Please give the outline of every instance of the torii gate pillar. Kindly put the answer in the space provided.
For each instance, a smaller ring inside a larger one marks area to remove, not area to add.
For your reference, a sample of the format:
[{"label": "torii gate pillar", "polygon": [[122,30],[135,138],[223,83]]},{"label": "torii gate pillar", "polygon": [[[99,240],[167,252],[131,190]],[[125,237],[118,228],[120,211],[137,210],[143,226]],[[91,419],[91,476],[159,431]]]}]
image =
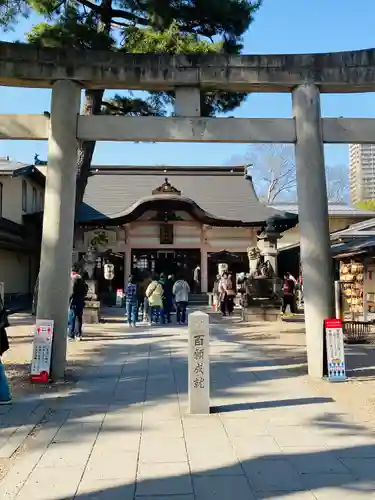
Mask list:
[{"label": "torii gate pillar", "polygon": [[329,232],[327,192],[321,124],[320,105],[320,96],[318,88],[312,84],[303,84],[293,90],[293,111],[296,127],[296,147],[295,145],[300,242],[302,270],[304,289],[306,336],[309,375],[313,377],[323,377],[323,326],[325,318],[334,317],[334,302],[331,249]]},{"label": "torii gate pillar", "polygon": [[50,131],[48,145],[48,162],[46,182],[39,284],[37,312],[37,317],[41,319],[50,319],[54,321],[54,334],[51,367],[53,381],[64,377],[66,358],[66,347],[68,312],[68,302],[70,290],[75,207],[77,148],[77,120],[80,109],[81,87],[73,81],[66,80],[53,83],[52,92]]}]

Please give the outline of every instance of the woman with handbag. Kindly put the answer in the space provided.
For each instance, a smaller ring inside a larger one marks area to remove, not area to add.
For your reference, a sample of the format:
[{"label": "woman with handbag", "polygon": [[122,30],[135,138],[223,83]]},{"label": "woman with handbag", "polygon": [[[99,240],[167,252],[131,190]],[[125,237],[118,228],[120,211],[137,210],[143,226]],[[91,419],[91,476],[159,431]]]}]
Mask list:
[{"label": "woman with handbag", "polygon": [[224,272],[220,281],[218,289],[219,293],[220,301],[220,308],[223,316],[231,315],[233,311],[233,304],[234,296],[232,280],[229,277],[227,272]]},{"label": "woman with handbag", "polygon": [[236,292],[234,288],[233,283],[232,275],[230,274],[228,275],[227,284],[227,308],[228,314],[230,317],[233,313],[234,309],[234,301],[236,294]]},{"label": "woman with handbag", "polygon": [[4,366],[1,360],[1,356],[9,349],[9,345],[8,338],[6,333],[6,329],[9,325],[7,314],[2,300],[0,296],[0,405],[10,404],[12,399],[10,390],[6,376]]}]

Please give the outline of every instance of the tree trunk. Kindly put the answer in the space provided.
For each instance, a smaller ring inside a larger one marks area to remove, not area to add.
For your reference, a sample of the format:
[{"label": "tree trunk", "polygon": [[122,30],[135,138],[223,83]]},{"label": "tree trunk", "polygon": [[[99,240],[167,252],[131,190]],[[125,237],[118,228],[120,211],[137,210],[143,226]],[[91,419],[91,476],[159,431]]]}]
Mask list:
[{"label": "tree trunk", "polygon": [[[77,163],[76,203],[75,209],[76,213],[79,206],[83,201],[85,189],[87,185],[92,160],[96,144],[95,141],[89,141],[81,143],[78,148]],[[102,103],[104,94],[104,90],[85,90],[85,100],[83,110],[83,115],[97,115],[101,114]],[[102,11],[98,25],[98,32],[110,33],[112,17],[111,16],[112,0],[102,0],[101,5]]]},{"label": "tree trunk", "polygon": [[[87,141],[79,143],[77,159],[77,173],[76,196],[76,213],[79,206],[83,201],[84,194],[87,184],[90,172],[91,164],[96,144],[95,141]],[[104,90],[85,90],[85,100],[83,110],[83,115],[97,115],[101,113],[102,102],[104,94]]]}]

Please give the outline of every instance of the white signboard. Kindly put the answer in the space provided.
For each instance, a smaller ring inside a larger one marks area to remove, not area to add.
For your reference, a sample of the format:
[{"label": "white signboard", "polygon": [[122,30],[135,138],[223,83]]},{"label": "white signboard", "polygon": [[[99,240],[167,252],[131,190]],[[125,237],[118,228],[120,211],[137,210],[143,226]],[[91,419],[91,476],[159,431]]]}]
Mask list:
[{"label": "white signboard", "polygon": [[209,365],[209,315],[203,312],[198,311],[189,315],[188,321],[189,339],[188,367],[189,371],[189,412],[192,414],[208,414],[210,411],[210,394]]},{"label": "white signboard", "polygon": [[54,324],[53,320],[49,320],[37,319],[35,327],[33,343],[33,351],[31,367],[31,381],[34,382],[48,383],[50,374],[50,370],[52,349],[52,345]]},{"label": "white signboard", "polygon": [[325,329],[327,352],[328,380],[333,381],[346,381],[346,370],[345,363],[344,344],[342,322],[340,319],[327,319],[325,322]]}]

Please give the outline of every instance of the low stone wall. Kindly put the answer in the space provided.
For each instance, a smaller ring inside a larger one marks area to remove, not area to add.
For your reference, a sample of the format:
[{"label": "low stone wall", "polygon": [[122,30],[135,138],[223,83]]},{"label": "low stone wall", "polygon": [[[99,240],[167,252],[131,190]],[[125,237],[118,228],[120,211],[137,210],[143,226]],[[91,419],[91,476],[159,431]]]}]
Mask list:
[{"label": "low stone wall", "polygon": [[267,321],[271,322],[280,321],[281,318],[280,313],[280,309],[275,307],[266,307],[257,306],[249,308],[245,306],[242,310],[242,320],[246,322],[252,322]]}]

